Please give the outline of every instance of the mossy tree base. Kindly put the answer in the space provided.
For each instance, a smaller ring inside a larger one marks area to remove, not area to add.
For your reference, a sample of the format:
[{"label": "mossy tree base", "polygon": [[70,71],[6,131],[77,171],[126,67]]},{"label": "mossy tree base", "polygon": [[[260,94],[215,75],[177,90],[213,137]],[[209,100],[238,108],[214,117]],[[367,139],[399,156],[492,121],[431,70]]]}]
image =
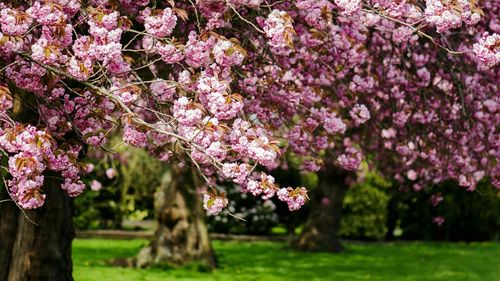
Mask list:
[{"label": "mossy tree base", "polygon": [[164,175],[160,186],[155,195],[155,214],[157,219],[158,225],[155,235],[149,246],[143,248],[135,260],[135,267],[162,266],[168,265],[179,266],[195,263],[200,264],[209,268],[214,268],[216,264],[214,253],[211,245],[205,220],[206,216],[202,208],[201,196],[196,191],[196,177],[193,170],[184,170],[178,167],[171,167]]}]

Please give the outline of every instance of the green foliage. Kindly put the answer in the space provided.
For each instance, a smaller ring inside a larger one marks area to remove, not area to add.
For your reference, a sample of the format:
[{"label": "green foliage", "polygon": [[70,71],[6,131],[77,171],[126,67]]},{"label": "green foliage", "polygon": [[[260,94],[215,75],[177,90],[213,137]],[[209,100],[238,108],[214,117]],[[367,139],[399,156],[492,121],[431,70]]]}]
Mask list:
[{"label": "green foliage", "polygon": [[347,191],[344,201],[341,224],[340,235],[343,237],[353,239],[363,239],[380,240],[384,238],[387,231],[386,223],[387,215],[387,206],[390,198],[387,193],[388,183],[383,180],[380,176],[373,172],[370,172],[363,182],[355,185]]},{"label": "green foliage", "polygon": [[[118,183],[118,187],[121,192],[120,208],[123,215],[131,219],[141,220],[145,218],[152,218],[153,202],[153,195],[156,189],[160,184],[161,178],[167,165],[150,156],[145,150],[126,146],[123,146],[123,151],[119,152],[125,155],[126,161],[119,166],[120,181]],[[148,202],[147,205],[143,203]]]},{"label": "green foliage", "polygon": [[87,190],[81,195],[75,199],[75,210],[74,223],[76,229],[110,229],[121,228],[122,213],[119,207],[120,193],[118,188],[111,184],[107,184],[107,181],[103,179],[103,188],[98,192]]},{"label": "green foliage", "polygon": [[[397,225],[402,231],[402,239],[434,240],[473,241],[500,240],[500,191],[486,182],[481,182],[475,191],[468,191],[464,188],[459,187],[456,182],[449,181],[441,185],[418,192],[411,191],[401,192],[396,189],[392,190],[392,201],[389,209],[391,216],[389,225]],[[435,206],[430,205],[431,195],[441,193],[444,199],[439,205]],[[432,222],[432,217],[441,216],[445,219],[444,225],[438,226]]]},{"label": "green foliage", "polygon": [[500,243],[476,243],[468,244],[405,242],[395,243],[347,243],[345,252],[340,254],[295,252],[289,249],[285,243],[267,242],[228,242],[214,241],[214,247],[218,258],[219,268],[211,272],[201,272],[198,266],[190,266],[178,269],[166,270],[156,268],[146,269],[120,268],[107,265],[106,260],[122,257],[132,257],[149,242],[142,240],[129,240],[77,239],[74,243],[73,251],[74,267],[74,277],[76,281],[140,281],[180,280],[189,281],[300,281],[308,280],[317,281],[330,281],[334,280],[351,281],[371,280],[378,281],[449,281],[466,281],[499,280],[500,270],[498,263],[498,253],[500,253]]},{"label": "green foliage", "polygon": [[[153,195],[157,187],[160,183],[161,177],[165,169],[166,165],[150,156],[144,150],[121,145],[116,149],[118,153],[113,155],[107,154],[102,155],[102,160],[94,163],[94,171],[84,179],[90,185],[91,180],[97,180],[101,182],[103,187],[98,191],[87,190],[80,196],[76,198],[76,208],[75,225],[77,229],[114,228],[121,228],[122,219],[140,220],[148,218],[153,218]],[[106,175],[106,170],[112,168],[118,172],[115,178],[109,179]]]}]

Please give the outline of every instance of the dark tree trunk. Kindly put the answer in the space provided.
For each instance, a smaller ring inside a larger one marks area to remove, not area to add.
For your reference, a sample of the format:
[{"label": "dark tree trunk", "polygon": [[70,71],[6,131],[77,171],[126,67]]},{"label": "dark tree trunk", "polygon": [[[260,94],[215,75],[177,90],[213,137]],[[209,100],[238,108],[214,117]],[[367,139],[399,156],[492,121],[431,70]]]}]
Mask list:
[{"label": "dark tree trunk", "polygon": [[[44,190],[47,195],[45,205],[37,210],[29,211],[25,213],[36,225],[26,219],[24,215],[12,201],[0,203],[0,281],[72,281],[72,271],[71,246],[74,235],[72,216],[72,204],[71,200],[60,187],[60,181],[46,176]],[[0,196],[1,200],[9,199],[5,187],[1,185]]]},{"label": "dark tree trunk", "polygon": [[393,194],[391,194],[390,199],[387,206],[387,218],[386,222],[387,230],[385,237],[386,242],[387,241],[393,241],[395,237],[394,236],[394,232],[397,226],[398,218],[398,203]]},{"label": "dark tree trunk", "polygon": [[0,281],[6,281],[8,277],[12,254],[12,249],[15,241],[18,221],[19,211],[14,203],[6,200],[10,199],[5,187],[0,181],[0,201],[3,201],[0,204]]},{"label": "dark tree trunk", "polygon": [[346,172],[333,169],[318,173],[318,186],[313,190],[311,210],[303,232],[293,244],[296,249],[307,251],[318,251],[339,252],[343,250],[338,233],[340,229],[341,213],[343,202],[348,186],[346,183],[347,176]]},{"label": "dark tree trunk", "polygon": [[196,191],[196,177],[193,171],[189,169],[181,169],[178,167],[172,166],[163,176],[161,185],[155,195],[155,213],[158,225],[153,240],[148,247],[142,249],[136,259],[136,266],[143,267],[154,265],[164,265],[166,264],[178,266],[194,262],[197,262],[211,268],[215,267],[216,263],[214,253],[209,238],[206,222],[206,215],[202,208],[202,202],[201,197]]}]

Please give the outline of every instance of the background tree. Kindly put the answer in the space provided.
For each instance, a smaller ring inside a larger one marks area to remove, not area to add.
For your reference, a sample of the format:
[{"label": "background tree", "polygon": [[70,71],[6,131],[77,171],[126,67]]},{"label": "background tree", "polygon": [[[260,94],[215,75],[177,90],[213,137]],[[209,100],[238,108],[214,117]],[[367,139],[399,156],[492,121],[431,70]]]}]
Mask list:
[{"label": "background tree", "polygon": [[142,249],[136,259],[136,266],[143,267],[150,265],[168,264],[172,265],[181,265],[193,262],[198,262],[205,266],[210,268],[215,267],[216,263],[215,257],[208,234],[206,223],[206,217],[203,211],[201,198],[196,187],[199,186],[199,181],[194,171],[179,167],[173,166],[163,176],[161,184],[155,194],[155,215],[158,225],[155,231],[155,235],[149,246]]},{"label": "background tree", "polygon": [[113,153],[104,153],[100,151],[91,151],[92,158],[103,159],[93,163],[93,172],[85,177],[92,190],[77,199],[76,226],[84,229],[89,228],[104,228],[121,229],[123,221],[147,219],[154,221],[155,235],[150,244],[142,250],[135,259],[121,260],[115,262],[131,266],[144,267],[151,265],[181,265],[193,262],[198,262],[208,267],[215,267],[215,257],[211,246],[205,221],[206,216],[202,208],[201,193],[203,186],[192,169],[175,165],[171,166],[150,156],[143,150],[134,148],[112,141],[115,148]]},{"label": "background tree", "polygon": [[[355,181],[356,173],[363,159],[371,166],[379,168],[386,177],[393,177],[401,184],[411,185],[416,190],[451,179],[456,180],[463,187],[473,191],[479,179],[489,178],[496,187],[499,183],[498,154],[498,84],[498,26],[497,21],[498,3],[488,3],[481,9],[475,2],[435,1],[417,2],[395,1],[308,1],[281,5],[262,22],[263,29],[272,40],[269,51],[250,53],[250,58],[267,57],[265,68],[257,62],[245,66],[248,76],[239,83],[244,93],[254,97],[246,106],[276,131],[286,137],[292,155],[303,155],[303,169],[317,171],[322,169],[320,179],[331,183],[319,183],[312,200],[314,209],[325,210],[311,212],[310,222],[299,240],[300,248],[337,250],[339,244],[336,233],[338,226],[332,222],[327,230],[320,217],[337,217],[340,213],[345,189]],[[460,28],[470,33],[451,32]],[[339,170],[351,171],[349,177]],[[276,30],[286,30],[284,35]],[[328,202],[334,206],[319,203]]]}]

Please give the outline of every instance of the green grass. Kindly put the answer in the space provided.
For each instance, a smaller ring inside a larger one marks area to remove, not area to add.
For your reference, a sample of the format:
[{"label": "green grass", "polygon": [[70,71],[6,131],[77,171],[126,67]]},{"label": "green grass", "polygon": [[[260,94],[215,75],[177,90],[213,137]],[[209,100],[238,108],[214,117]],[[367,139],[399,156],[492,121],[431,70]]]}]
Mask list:
[{"label": "green grass", "polygon": [[133,257],[147,242],[143,240],[123,240],[79,239],[74,242],[73,250],[74,266],[74,276],[76,281],[166,281],[170,280],[221,281],[257,280],[262,281],[356,280],[381,280],[385,281],[404,280],[444,280],[449,281],[471,280],[500,281],[500,243],[481,243],[465,244],[412,242],[408,243],[373,244],[347,244],[347,250],[341,254],[315,253],[303,253],[291,251],[284,243],[266,242],[225,242],[215,241],[214,246],[218,256],[220,267],[212,272],[199,272],[193,267],[165,270],[154,268],[145,270],[113,267],[106,265],[105,260],[120,257]]}]

